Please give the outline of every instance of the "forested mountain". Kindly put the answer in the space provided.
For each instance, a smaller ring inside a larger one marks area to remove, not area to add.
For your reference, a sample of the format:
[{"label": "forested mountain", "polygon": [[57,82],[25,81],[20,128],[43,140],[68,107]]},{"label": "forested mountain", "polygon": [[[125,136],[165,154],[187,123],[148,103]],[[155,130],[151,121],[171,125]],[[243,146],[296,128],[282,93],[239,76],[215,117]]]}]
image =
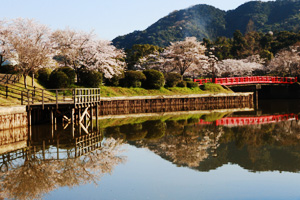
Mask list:
[{"label": "forested mountain", "polygon": [[158,21],[143,31],[136,31],[123,36],[119,36],[113,40],[113,44],[120,48],[130,48],[135,44],[148,44],[157,45],[163,47],[169,45],[170,42],[182,40],[186,37],[194,36],[201,40],[204,38],[215,39],[219,36],[224,36],[231,37],[235,30],[239,29],[243,33],[250,31],[273,32],[286,30],[291,31],[300,31],[300,0],[278,0],[276,1],[263,2],[259,1],[253,1],[243,4],[234,10],[226,11],[221,10],[208,5],[198,5],[185,9],[173,12]]}]

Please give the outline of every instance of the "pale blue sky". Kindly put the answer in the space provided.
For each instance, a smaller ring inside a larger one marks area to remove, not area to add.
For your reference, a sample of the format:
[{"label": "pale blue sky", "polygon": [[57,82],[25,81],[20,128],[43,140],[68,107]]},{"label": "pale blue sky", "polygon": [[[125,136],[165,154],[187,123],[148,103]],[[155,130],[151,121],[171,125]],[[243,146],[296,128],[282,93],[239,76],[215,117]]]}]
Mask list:
[{"label": "pale blue sky", "polygon": [[183,9],[198,4],[206,4],[214,6],[223,10],[227,10],[234,9],[245,2],[248,2],[245,0],[146,0],[148,1],[142,0],[0,0],[0,19],[8,19],[21,17],[24,18],[34,18],[41,23],[48,25],[53,29],[69,27],[75,29],[87,31],[94,30],[97,35],[102,39],[112,40],[117,36],[126,34],[134,31],[135,30],[143,30],[161,18],[173,11]]}]

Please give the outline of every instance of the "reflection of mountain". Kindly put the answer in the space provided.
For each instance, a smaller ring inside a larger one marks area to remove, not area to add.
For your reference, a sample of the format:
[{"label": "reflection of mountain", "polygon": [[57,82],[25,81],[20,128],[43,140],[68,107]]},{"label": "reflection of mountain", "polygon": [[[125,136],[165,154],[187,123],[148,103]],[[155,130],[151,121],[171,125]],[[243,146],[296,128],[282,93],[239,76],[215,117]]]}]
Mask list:
[{"label": "reflection of mountain", "polygon": [[[32,199],[41,198],[47,193],[57,188],[66,186],[71,187],[93,182],[99,181],[104,174],[111,173],[115,166],[125,161],[125,157],[120,156],[120,147],[121,141],[110,138],[103,140],[103,135],[98,132],[87,134],[73,138],[70,133],[59,132],[53,131],[55,135],[47,134],[36,130],[32,132],[32,140],[28,140],[28,146],[22,146],[21,149],[16,149],[1,155],[0,164],[0,194],[2,198],[23,199]],[[48,127],[50,133],[52,128]],[[28,131],[25,137],[28,138]]]}]

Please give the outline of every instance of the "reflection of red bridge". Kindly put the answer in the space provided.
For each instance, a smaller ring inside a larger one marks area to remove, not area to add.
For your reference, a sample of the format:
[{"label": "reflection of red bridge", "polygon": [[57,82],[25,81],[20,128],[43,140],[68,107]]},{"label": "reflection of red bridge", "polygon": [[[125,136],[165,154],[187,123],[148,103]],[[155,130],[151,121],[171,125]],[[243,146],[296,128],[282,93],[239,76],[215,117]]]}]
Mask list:
[{"label": "reflection of red bridge", "polygon": [[[264,84],[292,84],[296,82],[297,82],[297,77],[279,77],[261,76],[255,76],[251,77],[239,77],[219,78],[215,78],[215,82],[216,84],[225,85],[235,85],[254,84],[259,84],[257,83]],[[194,82],[200,83],[198,84],[201,85],[205,83],[211,83],[212,81],[212,79],[194,79]]]},{"label": "reflection of red bridge", "polygon": [[[272,115],[268,116],[250,117],[228,117],[220,119],[215,121],[215,123],[218,126],[237,126],[252,125],[267,124],[271,123],[275,123],[283,121],[298,120],[298,115],[294,114],[286,114],[282,115]],[[209,122],[205,121],[202,119],[200,119],[198,123],[199,124],[204,125],[209,124],[213,124],[214,122]]]}]

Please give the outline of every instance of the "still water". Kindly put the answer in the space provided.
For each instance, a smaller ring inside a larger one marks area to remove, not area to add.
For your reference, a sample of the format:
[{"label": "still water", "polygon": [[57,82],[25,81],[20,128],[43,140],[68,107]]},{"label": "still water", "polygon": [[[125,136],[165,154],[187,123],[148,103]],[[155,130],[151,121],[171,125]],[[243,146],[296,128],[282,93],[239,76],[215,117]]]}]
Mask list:
[{"label": "still water", "polygon": [[75,125],[73,130],[71,124],[63,124],[55,126],[35,126],[30,129],[25,128],[7,131],[0,131],[1,137],[0,155],[1,175],[1,187],[0,192],[1,198],[30,199],[102,199],[106,200],[161,199],[198,199],[300,199],[300,124],[298,117],[300,106],[298,101],[260,101],[258,110],[245,109],[241,110],[223,110],[219,112],[195,111],[189,112],[161,113],[119,116],[103,116],[96,127],[95,122],[91,123],[88,134]]}]

